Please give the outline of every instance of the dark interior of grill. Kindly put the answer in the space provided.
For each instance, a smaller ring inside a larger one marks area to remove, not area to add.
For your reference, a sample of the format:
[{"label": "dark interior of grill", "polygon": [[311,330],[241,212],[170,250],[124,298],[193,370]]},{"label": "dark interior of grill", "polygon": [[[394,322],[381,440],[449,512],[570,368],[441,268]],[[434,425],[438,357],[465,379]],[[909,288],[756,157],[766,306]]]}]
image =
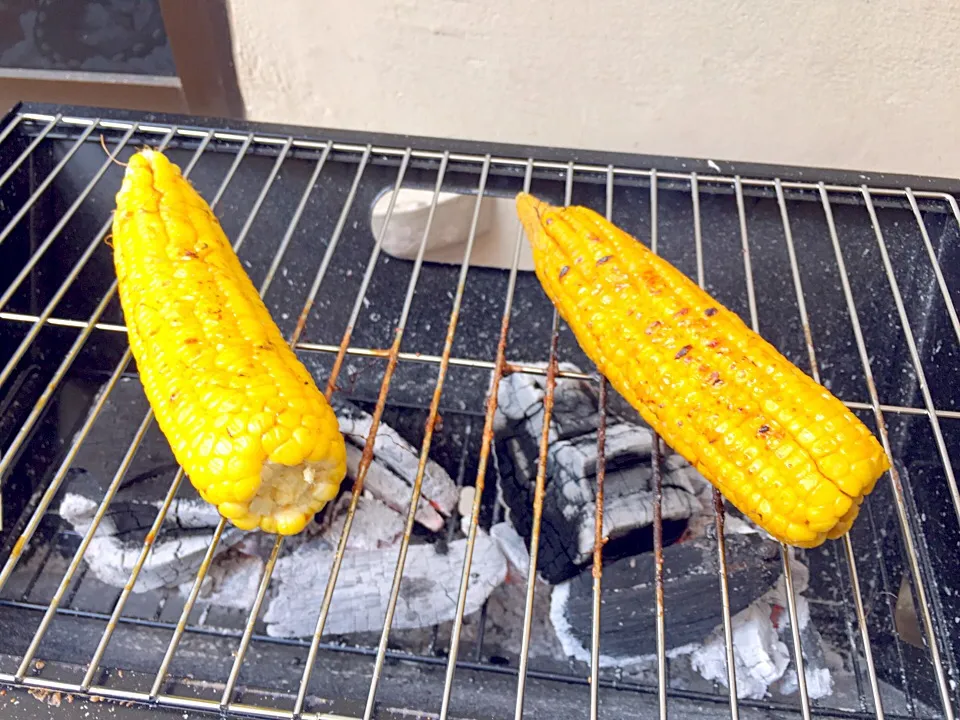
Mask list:
[{"label": "dark interior of grill", "polygon": [[[954,574],[960,537],[951,458],[960,453],[960,342],[954,306],[960,295],[960,218],[945,193],[883,186],[866,194],[856,177],[819,186],[813,174],[730,177],[637,165],[628,155],[608,165],[553,151],[465,145],[423,149],[399,139],[338,136],[260,126],[223,130],[138,117],[94,126],[90,111],[53,118],[43,107],[33,115],[9,117],[0,144],[0,427],[2,502],[0,616],[0,682],[37,690],[127,700],[146,706],[218,711],[246,627],[253,628],[226,710],[261,717],[291,716],[312,637],[272,637],[262,617],[249,624],[249,610],[200,600],[193,608],[157,694],[151,692],[186,603],[192,576],[172,586],[129,592],[89,686],[81,684],[124,589],[101,581],[83,558],[57,593],[84,536],[57,510],[71,491],[98,503],[131,447],[114,505],[103,516],[125,543],[144,544],[178,469],[156,425],[141,426],[146,409],[133,362],[116,369],[128,348],[118,301],[102,302],[115,281],[108,226],[123,168],[108,160],[107,150],[122,162],[139,147],[161,145],[208,201],[217,196],[216,213],[231,241],[244,237],[239,256],[285,337],[303,320],[297,353],[320,383],[329,377],[355,307],[359,308],[337,382],[337,398],[373,415],[415,264],[379,253],[369,214],[377,199],[397,186],[464,194],[510,198],[526,186],[545,199],[612,211],[612,219],[696,280],[701,265],[706,289],[852,408],[875,431],[882,416],[903,496],[883,477],[848,538],[791,556],[809,569],[809,616],[830,652],[833,692],[804,702],[797,691],[738,700],[740,717],[875,717],[877,693],[887,717],[944,718],[945,705],[956,707],[957,654],[960,650],[960,579]],[[532,273],[471,266],[468,272],[430,456],[460,489],[476,485],[486,411],[505,307],[509,320],[505,358],[512,373],[542,379],[551,350],[553,309]],[[549,651],[551,582],[537,581],[528,658],[521,656],[525,582],[491,596],[464,620],[449,701],[450,717],[495,718],[513,713],[522,673],[525,718],[588,717],[590,662]],[[382,420],[419,453],[461,267],[426,263],[419,271]],[[443,702],[453,622],[391,631],[375,696],[375,717],[435,716]],[[304,714],[364,715],[381,632],[323,635],[305,693]],[[653,596],[643,589],[654,548],[650,528],[609,542],[603,578],[651,601],[629,610],[656,652]],[[601,665],[597,693],[602,717],[653,717],[658,705],[657,661],[643,670]],[[698,676],[683,655],[668,659],[664,682],[672,716],[729,717],[731,700],[726,687]],[[504,499],[507,446],[495,437],[486,469],[479,524],[485,532],[508,516],[523,536],[525,499]],[[557,349],[561,378],[600,387],[594,369],[561,321]],[[777,579],[783,567],[778,553],[751,571],[750,547],[728,538],[729,577]],[[673,519],[662,524],[667,573],[684,576],[690,544],[688,521]],[[429,545],[442,555],[466,534],[453,514],[437,532],[415,525],[410,547]],[[715,570],[695,591],[711,628],[722,623],[720,582]],[[669,599],[664,606],[668,646],[692,622],[693,604]],[[178,542],[209,532],[180,521],[162,527],[162,539]],[[272,538],[244,540],[242,555],[270,562]],[[337,242],[305,320],[299,315],[334,236]],[[68,454],[106,386],[112,391],[71,459]],[[582,562],[551,571],[568,580],[591,568]],[[710,526],[701,540],[706,557],[716,557],[716,533]],[[35,648],[35,633],[55,597],[59,605]],[[630,414],[611,389],[610,417]],[[169,501],[197,496],[183,479]],[[548,514],[543,538],[563,537]],[[53,481],[59,488],[31,521]],[[539,560],[550,557],[552,540],[544,538]],[[30,649],[34,659],[21,676],[21,660]],[[280,563],[299,545],[293,541],[280,551]],[[509,594],[520,614],[502,612]],[[603,612],[619,612],[612,594]],[[804,328],[797,291],[809,320]]]}]

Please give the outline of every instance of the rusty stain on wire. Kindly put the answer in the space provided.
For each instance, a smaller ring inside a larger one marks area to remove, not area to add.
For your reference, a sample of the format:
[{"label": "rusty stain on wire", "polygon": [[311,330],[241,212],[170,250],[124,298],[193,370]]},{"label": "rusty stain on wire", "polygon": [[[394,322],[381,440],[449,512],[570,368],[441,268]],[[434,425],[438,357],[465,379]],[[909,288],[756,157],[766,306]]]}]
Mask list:
[{"label": "rusty stain on wire", "polygon": [[[376,695],[386,653],[393,616],[398,598],[406,556],[413,530],[416,510],[421,494],[423,480],[435,430],[442,426],[442,418],[439,413],[439,408],[462,303],[470,260],[476,237],[480,210],[486,186],[489,169],[489,160],[482,168],[472,221],[459,275],[457,289],[450,315],[441,358],[441,362],[425,426],[425,433],[421,447],[417,470],[394,575],[364,714],[365,719],[372,717]],[[430,211],[425,227],[415,265],[418,270],[422,263],[449,157],[446,153],[441,161]]]},{"label": "rusty stain on wire", "polygon": [[550,347],[543,402],[543,423],[541,434],[533,506],[533,514],[529,552],[530,556],[521,647],[518,672],[518,685],[515,709],[515,720],[522,720],[529,656],[529,649],[533,618],[533,605],[536,587],[541,525],[545,492],[546,470],[550,439],[550,424],[554,407],[558,360],[557,356],[559,333],[558,312],[554,310]]},{"label": "rusty stain on wire", "polygon": [[[397,327],[393,353],[382,382],[380,393],[354,483],[349,504],[329,575],[314,637],[320,637],[327,616],[361,493],[366,473],[372,461],[374,443],[384,408],[402,337],[406,312],[409,308],[416,281],[415,275],[411,280],[405,304],[405,313]],[[399,167],[393,195],[384,220],[384,224],[374,246],[345,331],[342,338],[338,355],[327,384],[325,394],[328,402],[332,397],[345,353],[376,266],[376,262],[392,216],[396,196],[402,184],[410,159],[409,148]],[[278,536],[271,554],[271,560],[264,569],[256,602],[249,615],[230,675],[222,695],[220,705],[223,710],[229,707],[259,611],[278,555],[284,541],[284,536]],[[313,298],[320,285],[316,282],[309,297]],[[324,262],[332,251],[331,244]],[[320,272],[326,271],[322,264]]]},{"label": "rusty stain on wire", "polygon": [[664,578],[662,499],[663,495],[662,457],[659,435],[654,432],[652,439],[652,470],[654,485],[654,505],[653,528],[655,571],[656,625],[656,634],[658,661],[658,694],[659,712],[661,719],[667,718],[665,630]]},{"label": "rusty stain on wire", "polygon": [[[523,228],[518,226],[513,259],[508,280],[495,361],[488,392],[479,454],[474,496],[456,609],[452,631],[439,718],[446,720],[449,712],[452,687],[458,656],[472,558],[479,521],[480,504],[485,486],[486,472],[494,436],[494,419],[498,403],[498,390],[506,363],[506,352],[512,307],[523,237]],[[533,159],[527,162],[523,185],[524,191],[529,191],[533,169]],[[536,571],[531,567],[531,573]]]}]

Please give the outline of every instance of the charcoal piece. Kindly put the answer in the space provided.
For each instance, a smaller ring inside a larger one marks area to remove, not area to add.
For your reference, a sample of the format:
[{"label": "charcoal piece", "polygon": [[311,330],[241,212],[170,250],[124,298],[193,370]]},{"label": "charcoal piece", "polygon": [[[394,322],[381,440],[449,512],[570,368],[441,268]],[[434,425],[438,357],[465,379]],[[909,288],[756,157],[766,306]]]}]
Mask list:
[{"label": "charcoal piece", "polygon": [[[154,521],[174,478],[178,466],[163,435],[154,422],[146,432],[138,449],[84,556],[89,569],[99,581],[115,587],[124,587],[141,552],[146,535]],[[136,378],[121,378],[105,402],[100,414],[78,452],[62,491],[58,513],[77,533],[86,534],[120,464],[122,456],[133,440],[138,426],[149,408],[140,383]],[[154,539],[153,547],[142,568],[133,592],[142,592],[186,582],[193,577],[202,560],[220,518],[217,510],[202,500],[184,478]],[[222,552],[241,540],[245,533],[228,525],[217,551]]]},{"label": "charcoal piece", "polygon": [[[408,443],[392,428],[382,422],[378,427],[373,451],[378,462],[412,489],[419,462],[419,452]],[[428,459],[424,471],[421,491],[423,499],[448,517],[457,502],[458,492],[456,485],[443,468],[434,461]],[[372,427],[373,417],[354,405],[336,400],[334,406],[339,422],[339,429],[349,443],[362,450]],[[385,497],[383,502],[391,503]]]},{"label": "charcoal piece", "polygon": [[[151,423],[83,557],[94,577],[109,586],[124,587],[142,551],[143,543],[166,497],[178,467],[167,442],[155,423]],[[138,378],[121,378],[114,388],[78,452],[60,495],[58,514],[80,535],[88,531],[101,503],[149,407]],[[133,589],[138,593],[191,582],[209,546],[220,519],[217,509],[202,500],[187,479],[183,479],[156,536]],[[393,512],[407,513],[418,463],[418,453],[382,422],[378,429],[374,458],[367,477],[367,489]],[[443,527],[441,512],[449,513],[456,501],[456,486],[440,466],[428,462],[417,520],[433,531]],[[354,479],[363,443],[371,426],[371,417],[352,405],[340,402],[336,407],[341,430],[348,437],[348,479]],[[251,535],[228,524],[220,540],[215,558]]]},{"label": "charcoal piece", "polygon": [[[447,545],[433,544],[414,544],[409,547],[392,627],[398,629],[429,627],[454,619],[467,540],[461,539]],[[303,545],[290,555],[277,561],[273,582],[274,595],[263,616],[270,637],[303,637],[313,634],[334,558],[333,545],[322,538]],[[369,551],[355,551],[344,555],[324,632],[325,636],[378,631],[382,628],[392,585],[398,549],[388,548]],[[482,530],[477,533],[470,570],[471,578],[466,597],[465,614],[476,612],[494,589],[504,581],[507,573],[507,562],[494,540]]]},{"label": "charcoal piece", "polygon": [[[666,649],[670,650],[701,642],[723,621],[719,590],[717,548],[715,539],[701,537],[664,548],[664,592]],[[655,556],[652,552],[633,557],[621,559],[604,567],[602,578],[601,646],[605,665],[627,664],[656,652]],[[731,614],[743,610],[774,586],[781,572],[779,545],[758,535],[735,535],[726,539],[727,573]],[[568,655],[588,662],[590,656],[593,604],[593,578],[591,568],[553,589],[551,601],[551,621]]]},{"label": "charcoal piece", "polygon": [[[596,395],[588,383],[564,378],[557,383],[546,464],[545,491],[537,571],[544,580],[554,584],[575,576],[591,559],[594,545],[598,407]],[[608,414],[605,450],[607,465],[604,506],[605,557],[611,559],[632,555],[652,548],[651,532],[654,504],[652,458],[652,432],[646,427]],[[495,449],[500,490],[512,524],[529,545],[532,532],[534,494],[543,418],[544,378],[513,373],[502,380],[499,388],[500,406]],[[662,463],[664,531],[671,541],[684,532],[686,520],[704,510],[698,495],[706,482],[680,455],[669,454]]]}]

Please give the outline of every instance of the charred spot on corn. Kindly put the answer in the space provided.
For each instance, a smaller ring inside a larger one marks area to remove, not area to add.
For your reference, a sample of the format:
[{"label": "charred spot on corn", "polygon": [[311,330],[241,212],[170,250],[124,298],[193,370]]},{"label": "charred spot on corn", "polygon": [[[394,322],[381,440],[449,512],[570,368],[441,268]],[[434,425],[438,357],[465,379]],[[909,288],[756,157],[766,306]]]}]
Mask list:
[{"label": "charred spot on corn", "polygon": [[596,261],[596,265],[601,265],[606,263],[610,260],[611,260],[613,256],[611,255],[607,255],[600,258]]},{"label": "charred spot on corn", "polygon": [[676,354],[674,359],[679,360],[686,356],[692,349],[692,345],[688,345],[683,346]]},{"label": "charred spot on corn", "polygon": [[706,317],[712,317],[717,314],[718,310],[714,307],[711,307],[706,309],[704,313]]},{"label": "charred spot on corn", "polygon": [[562,280],[567,274],[570,270],[569,266],[565,265],[560,268],[558,279]]}]

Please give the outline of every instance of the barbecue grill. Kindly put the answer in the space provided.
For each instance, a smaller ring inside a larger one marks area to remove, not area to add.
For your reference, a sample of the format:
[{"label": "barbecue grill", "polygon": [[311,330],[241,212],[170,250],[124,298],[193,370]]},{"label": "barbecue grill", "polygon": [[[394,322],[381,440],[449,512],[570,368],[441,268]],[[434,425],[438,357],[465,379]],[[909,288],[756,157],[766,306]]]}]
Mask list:
[{"label": "barbecue grill", "polygon": [[[267,718],[528,717],[954,718],[958,704],[960,498],[951,458],[960,451],[960,275],[960,217],[954,181],[499,145],[25,104],[7,115],[0,130],[0,562],[0,678],[6,715],[30,717],[44,701],[56,717],[109,712],[169,716],[203,712]],[[511,197],[523,188],[555,203],[582,203],[604,213],[696,280],[853,409],[875,430],[894,461],[846,538],[803,553],[776,546],[763,565],[785,589],[774,623],[787,650],[773,689],[751,697],[737,671],[742,587],[736,578],[755,561],[732,529],[748,526],[714,493],[699,539],[698,567],[675,565],[692,531],[663,516],[669,448],[649,445],[652,510],[648,540],[602,551],[604,488],[618,469],[604,466],[608,424],[623,416],[616,397],[585,358],[530,273],[519,268],[523,236],[517,227],[509,268],[479,267],[470,264],[482,199]],[[327,632],[353,610],[337,583],[351,575],[365,497],[346,487],[325,528],[327,562],[313,584],[307,632],[281,634],[269,620],[280,573],[305,540],[241,534],[221,521],[202,533],[189,504],[194,494],[166,452],[138,391],[118,301],[109,242],[111,213],[125,158],[144,145],[163,148],[211,203],[280,327],[319,382],[334,378],[338,396],[359,409],[371,434],[388,427],[417,455],[426,449],[459,492],[459,507],[441,512],[442,529],[411,522],[402,528],[379,575],[387,591],[364,630]],[[550,432],[534,437],[529,502],[504,497],[507,454],[497,438],[498,392],[507,378],[526,378],[542,391],[540,425],[560,417],[554,402],[566,382],[590,388],[597,399],[590,521],[595,531],[592,556],[564,572],[565,593],[586,598],[580,656],[542,650],[557,627],[546,608],[562,583],[542,580],[557,521],[544,507]],[[435,208],[442,192],[469,197],[461,265],[392,257],[371,227],[371,210],[384,193],[421,189]],[[712,609],[723,673],[705,681],[671,637],[693,622],[692,605],[671,601],[674,586],[702,566],[711,568],[701,603]],[[492,626],[498,595],[473,599],[492,529],[511,519],[517,554],[491,584],[510,585],[516,622]],[[417,628],[405,577],[423,557],[443,557],[450,580],[448,614]],[[630,671],[605,650],[613,633],[630,637],[630,621],[650,634],[652,644]],[[209,602],[209,583],[226,547],[253,570]],[[162,577],[160,540],[181,561],[194,548],[187,576]],[[832,687],[815,693],[811,662],[832,672]],[[618,597],[647,599],[626,609],[620,630],[603,622],[622,610]],[[88,503],[83,521],[70,518],[65,498]],[[126,575],[111,585],[107,573],[118,566]]]}]

